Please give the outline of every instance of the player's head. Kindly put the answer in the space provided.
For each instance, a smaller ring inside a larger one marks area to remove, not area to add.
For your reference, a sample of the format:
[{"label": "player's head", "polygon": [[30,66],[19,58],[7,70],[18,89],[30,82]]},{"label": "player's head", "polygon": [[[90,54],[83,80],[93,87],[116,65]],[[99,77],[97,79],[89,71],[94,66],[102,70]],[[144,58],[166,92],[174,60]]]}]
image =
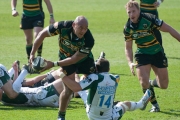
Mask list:
[{"label": "player's head", "polygon": [[96,64],[96,68],[98,73],[104,72],[108,72],[110,68],[110,64],[109,61],[104,58],[101,58],[97,60]]},{"label": "player's head", "polygon": [[140,8],[138,2],[135,1],[135,0],[131,0],[128,2],[127,3],[125,6],[127,13],[130,19],[133,23],[137,23],[138,21],[138,20],[140,13]]},{"label": "player's head", "polygon": [[78,38],[82,38],[87,31],[88,29],[88,20],[83,16],[77,16],[73,23],[72,27],[73,27],[74,32]]}]

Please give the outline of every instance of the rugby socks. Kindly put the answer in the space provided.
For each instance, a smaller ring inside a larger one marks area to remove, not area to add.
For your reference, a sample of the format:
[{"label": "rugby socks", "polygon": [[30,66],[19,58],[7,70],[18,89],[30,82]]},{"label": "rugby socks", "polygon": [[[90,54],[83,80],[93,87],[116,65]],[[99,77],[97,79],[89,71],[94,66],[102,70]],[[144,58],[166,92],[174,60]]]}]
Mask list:
[{"label": "rugby socks", "polygon": [[14,74],[14,72],[15,72],[13,68],[10,68],[8,71],[10,78],[12,78]]},{"label": "rugby socks", "polygon": [[84,103],[85,105],[87,100],[87,95],[86,91],[79,91],[78,93],[83,101]]},{"label": "rugby socks", "polygon": [[31,51],[32,49],[32,44],[30,45],[26,45],[26,51],[28,60],[29,60]]},{"label": "rugby socks", "polygon": [[22,86],[23,81],[26,76],[28,73],[28,71],[24,69],[23,69],[18,77],[15,81],[12,86],[14,91],[18,93],[19,93]]},{"label": "rugby socks", "polygon": [[150,85],[153,87],[158,87],[159,89],[158,83],[157,85],[157,80],[155,79],[153,80],[149,80]]},{"label": "rugby socks", "polygon": [[66,112],[63,112],[59,111],[58,114],[58,118],[64,118],[65,120],[65,116]]},{"label": "rugby socks", "polygon": [[37,56],[41,56],[42,52],[43,42],[38,49],[37,52]]},{"label": "rugby socks", "polygon": [[[151,91],[152,96],[150,100],[151,104],[154,104],[152,105],[157,104],[157,101],[155,95],[154,88],[152,87],[149,88]],[[143,89],[143,93],[145,93],[147,89]]]}]

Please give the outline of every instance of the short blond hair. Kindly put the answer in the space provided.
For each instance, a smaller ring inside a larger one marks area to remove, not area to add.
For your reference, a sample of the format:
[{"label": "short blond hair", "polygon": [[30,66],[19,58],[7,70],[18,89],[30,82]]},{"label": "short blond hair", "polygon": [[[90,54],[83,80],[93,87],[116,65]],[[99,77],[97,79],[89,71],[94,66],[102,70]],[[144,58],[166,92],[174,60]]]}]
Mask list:
[{"label": "short blond hair", "polygon": [[128,8],[134,7],[134,6],[139,10],[140,9],[139,4],[138,2],[134,0],[131,0],[128,2],[127,3],[125,6],[126,10]]}]

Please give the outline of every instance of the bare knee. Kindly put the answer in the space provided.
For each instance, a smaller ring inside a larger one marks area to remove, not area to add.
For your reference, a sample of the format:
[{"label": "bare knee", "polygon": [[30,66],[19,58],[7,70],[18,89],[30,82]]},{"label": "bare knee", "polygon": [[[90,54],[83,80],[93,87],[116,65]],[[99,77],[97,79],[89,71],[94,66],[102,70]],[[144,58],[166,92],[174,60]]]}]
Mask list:
[{"label": "bare knee", "polygon": [[12,94],[7,94],[8,98],[12,99],[16,98],[18,94],[16,93],[10,93]]}]

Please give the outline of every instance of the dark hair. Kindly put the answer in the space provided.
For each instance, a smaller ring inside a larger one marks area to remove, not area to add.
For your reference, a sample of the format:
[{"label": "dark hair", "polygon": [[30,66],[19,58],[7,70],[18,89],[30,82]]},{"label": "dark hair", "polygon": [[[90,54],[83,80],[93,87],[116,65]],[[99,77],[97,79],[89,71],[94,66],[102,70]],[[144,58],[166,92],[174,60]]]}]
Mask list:
[{"label": "dark hair", "polygon": [[101,58],[97,60],[96,65],[96,66],[98,73],[103,72],[108,72],[109,70],[110,65],[109,61],[103,58]]}]

